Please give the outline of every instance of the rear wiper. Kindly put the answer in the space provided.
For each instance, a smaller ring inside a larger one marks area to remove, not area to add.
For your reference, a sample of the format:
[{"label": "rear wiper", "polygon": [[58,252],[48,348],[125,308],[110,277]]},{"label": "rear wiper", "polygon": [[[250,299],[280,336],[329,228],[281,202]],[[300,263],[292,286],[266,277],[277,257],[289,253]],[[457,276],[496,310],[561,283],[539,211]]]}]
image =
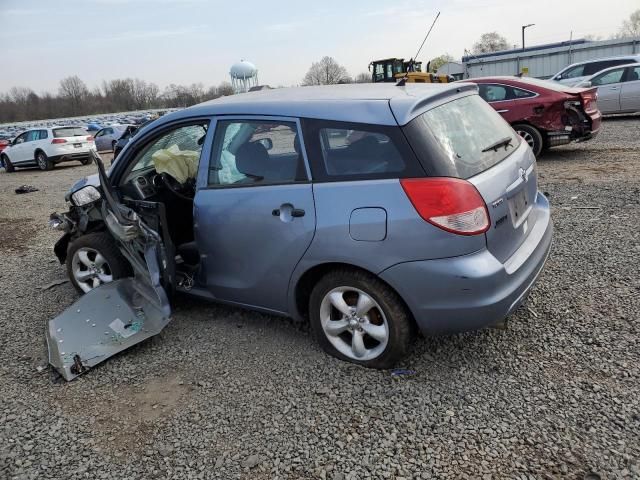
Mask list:
[{"label": "rear wiper", "polygon": [[497,151],[498,147],[505,146],[505,149],[512,144],[512,137],[506,137],[502,139],[501,139],[485,148],[481,151],[484,153],[490,150],[492,150]]}]

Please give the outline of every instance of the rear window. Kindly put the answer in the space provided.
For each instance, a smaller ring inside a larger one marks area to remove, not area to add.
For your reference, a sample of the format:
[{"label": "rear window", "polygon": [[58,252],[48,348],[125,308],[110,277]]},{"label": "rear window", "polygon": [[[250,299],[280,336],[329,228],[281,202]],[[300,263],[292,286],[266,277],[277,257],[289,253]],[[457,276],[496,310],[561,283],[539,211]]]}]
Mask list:
[{"label": "rear window", "polygon": [[400,129],[395,127],[367,124],[304,119],[303,127],[306,149],[310,159],[314,181],[337,181],[399,178],[424,176],[424,171],[415,157]]},{"label": "rear window", "polygon": [[499,163],[514,151],[519,144],[519,137],[497,112],[476,94],[458,99],[432,109],[419,116],[404,128],[409,140],[428,174],[435,176],[444,176],[467,179],[484,171]]},{"label": "rear window", "polygon": [[66,127],[64,128],[58,128],[53,130],[53,134],[55,138],[69,137],[80,136],[88,136],[87,132],[82,128],[78,127]]}]

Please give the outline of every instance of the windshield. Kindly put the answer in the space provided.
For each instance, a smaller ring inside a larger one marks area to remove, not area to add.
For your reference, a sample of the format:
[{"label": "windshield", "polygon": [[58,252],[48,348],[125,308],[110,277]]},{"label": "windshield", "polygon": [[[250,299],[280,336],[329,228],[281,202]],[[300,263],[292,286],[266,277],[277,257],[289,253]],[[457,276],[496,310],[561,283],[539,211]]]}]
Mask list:
[{"label": "windshield", "polygon": [[519,138],[513,129],[502,118],[498,113],[477,95],[472,95],[455,100],[427,111],[412,121],[405,129],[408,138],[428,173],[434,176],[446,176],[467,179],[484,171],[499,163],[519,146]]},{"label": "windshield", "polygon": [[82,136],[87,136],[87,132],[83,128],[77,127],[66,127],[64,128],[58,128],[53,130],[53,134],[55,138],[67,137]]}]

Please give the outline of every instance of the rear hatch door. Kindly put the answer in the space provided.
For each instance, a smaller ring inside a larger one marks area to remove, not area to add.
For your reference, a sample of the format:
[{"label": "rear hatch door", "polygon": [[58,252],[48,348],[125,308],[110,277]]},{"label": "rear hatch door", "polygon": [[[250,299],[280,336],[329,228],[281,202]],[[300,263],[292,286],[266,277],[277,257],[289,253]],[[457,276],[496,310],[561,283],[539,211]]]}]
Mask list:
[{"label": "rear hatch door", "polygon": [[49,352],[49,363],[67,380],[71,380],[106,359],[160,332],[170,321],[170,305],[165,286],[170,288],[173,283],[173,252],[171,244],[166,245],[163,239],[166,229],[163,205],[150,202],[135,202],[125,205],[117,201],[109,185],[101,159],[91,151],[99,170],[103,197],[102,209],[107,227],[117,242],[122,252],[132,265],[135,277],[118,280],[101,286],[87,293],[60,315],[49,321],[46,338]]},{"label": "rear hatch door", "polygon": [[486,234],[487,249],[503,264],[526,239],[536,221],[534,205],[537,193],[535,158],[529,147],[500,115],[476,94],[454,97],[450,101],[439,105],[423,113],[402,128],[429,176],[462,178],[473,184],[482,196],[487,206],[491,224]]},{"label": "rear hatch door", "polygon": [[94,144],[88,139],[93,137],[81,127],[60,127],[52,129],[54,138],[65,140],[64,146],[71,150],[77,149],[80,150],[85,150]]}]

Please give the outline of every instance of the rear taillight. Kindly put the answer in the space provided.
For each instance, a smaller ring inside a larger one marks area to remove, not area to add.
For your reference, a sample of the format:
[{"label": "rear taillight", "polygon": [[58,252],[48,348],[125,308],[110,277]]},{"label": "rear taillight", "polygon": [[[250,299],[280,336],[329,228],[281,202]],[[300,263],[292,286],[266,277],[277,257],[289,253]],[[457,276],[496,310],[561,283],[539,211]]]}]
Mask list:
[{"label": "rear taillight", "polygon": [[440,177],[438,178],[408,179],[401,179],[400,182],[405,192],[418,213],[426,221],[446,231],[462,235],[474,235],[481,234],[487,231],[490,225],[489,216],[485,202],[473,184],[461,179]]},{"label": "rear taillight", "polygon": [[85,138],[87,139],[86,140],[89,142],[94,142],[94,138],[93,136],[89,136]]},{"label": "rear taillight", "polygon": [[55,138],[50,142],[53,144],[58,144],[67,143],[67,140],[62,138]]}]

